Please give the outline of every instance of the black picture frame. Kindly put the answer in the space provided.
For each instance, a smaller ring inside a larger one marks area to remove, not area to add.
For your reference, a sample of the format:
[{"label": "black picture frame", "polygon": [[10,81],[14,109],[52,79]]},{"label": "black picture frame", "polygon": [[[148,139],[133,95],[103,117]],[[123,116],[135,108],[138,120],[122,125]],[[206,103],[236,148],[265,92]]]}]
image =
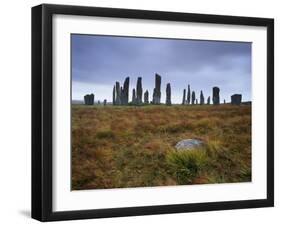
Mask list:
[{"label": "black picture frame", "polygon": [[[274,206],[274,19],[230,16],[182,13],[111,8],[106,8],[75,6],[57,5],[43,4],[32,8],[32,218],[43,221],[71,220],[75,219],[98,218],[130,216],[140,215],[161,214],[187,212],[219,210],[265,207],[269,207]],[[175,204],[155,206],[83,210],[79,210],[56,212],[52,211],[52,103],[52,17],[56,14],[124,18],[188,22],[256,26],[267,27],[267,198],[265,199],[218,202],[187,204]]]}]

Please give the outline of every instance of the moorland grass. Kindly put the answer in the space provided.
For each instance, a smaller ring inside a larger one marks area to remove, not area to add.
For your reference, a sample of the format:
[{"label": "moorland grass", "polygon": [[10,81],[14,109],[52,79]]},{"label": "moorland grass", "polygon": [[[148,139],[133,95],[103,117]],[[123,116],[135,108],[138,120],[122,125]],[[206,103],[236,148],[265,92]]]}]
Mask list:
[{"label": "moorland grass", "polygon": [[[72,190],[112,188],[156,186],[191,184],[245,182],[251,181],[251,106],[233,106],[229,105],[211,106],[182,106],[178,105],[168,106],[154,106],[150,105],[137,107],[131,106],[109,106],[104,107],[77,105],[72,105]],[[177,152],[174,147],[178,141],[189,138],[197,138],[203,140],[205,145],[198,150]]]}]

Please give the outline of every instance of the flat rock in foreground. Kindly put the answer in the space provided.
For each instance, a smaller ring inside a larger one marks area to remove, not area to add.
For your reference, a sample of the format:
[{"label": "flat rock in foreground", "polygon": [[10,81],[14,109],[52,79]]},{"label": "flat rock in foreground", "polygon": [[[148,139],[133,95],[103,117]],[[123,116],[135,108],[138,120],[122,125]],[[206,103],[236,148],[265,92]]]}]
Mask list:
[{"label": "flat rock in foreground", "polygon": [[192,150],[196,148],[202,147],[204,144],[204,142],[200,140],[196,139],[186,139],[179,141],[175,146],[175,147],[178,151],[185,150]]}]

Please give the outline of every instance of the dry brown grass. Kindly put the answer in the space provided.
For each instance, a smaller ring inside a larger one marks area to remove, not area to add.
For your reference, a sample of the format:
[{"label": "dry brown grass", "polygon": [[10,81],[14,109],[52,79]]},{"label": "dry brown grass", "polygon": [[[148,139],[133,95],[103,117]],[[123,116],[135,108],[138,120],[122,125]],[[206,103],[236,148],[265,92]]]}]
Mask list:
[{"label": "dry brown grass", "polygon": [[[189,184],[216,183],[244,182],[251,180],[251,106],[232,106],[228,105],[214,106],[169,106],[116,107],[110,106],[102,107],[73,105],[72,110],[72,189],[76,190],[81,189],[111,188]],[[200,154],[180,154],[173,149],[178,141],[188,138],[198,138],[203,140],[206,144]]]}]

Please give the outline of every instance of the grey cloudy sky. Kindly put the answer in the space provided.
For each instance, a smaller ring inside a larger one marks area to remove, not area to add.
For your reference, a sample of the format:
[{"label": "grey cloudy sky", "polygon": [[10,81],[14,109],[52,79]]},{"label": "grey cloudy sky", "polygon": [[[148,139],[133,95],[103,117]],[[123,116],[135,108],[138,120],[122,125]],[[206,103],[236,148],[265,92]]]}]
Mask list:
[{"label": "grey cloudy sky", "polygon": [[221,102],[225,99],[229,102],[231,94],[238,93],[243,95],[243,101],[251,100],[251,43],[211,41],[169,39],[122,37],[86,35],[71,34],[72,56],[72,100],[83,100],[83,96],[88,93],[94,93],[96,101],[106,99],[110,102],[112,101],[112,89],[115,81],[120,81],[122,85],[124,80],[128,75],[130,78],[130,100],[132,90],[136,85],[137,77],[141,76],[143,83],[143,90],[148,89],[150,100],[154,86],[154,77],[156,72],[162,76],[162,82],[161,89],[162,95],[161,102],[165,102],[165,91],[167,82],[171,82],[172,98],[172,103],[181,103],[183,90],[190,83],[191,89],[195,91],[198,98],[201,90],[203,91],[205,98],[211,95],[213,86],[218,86],[221,91]]}]

